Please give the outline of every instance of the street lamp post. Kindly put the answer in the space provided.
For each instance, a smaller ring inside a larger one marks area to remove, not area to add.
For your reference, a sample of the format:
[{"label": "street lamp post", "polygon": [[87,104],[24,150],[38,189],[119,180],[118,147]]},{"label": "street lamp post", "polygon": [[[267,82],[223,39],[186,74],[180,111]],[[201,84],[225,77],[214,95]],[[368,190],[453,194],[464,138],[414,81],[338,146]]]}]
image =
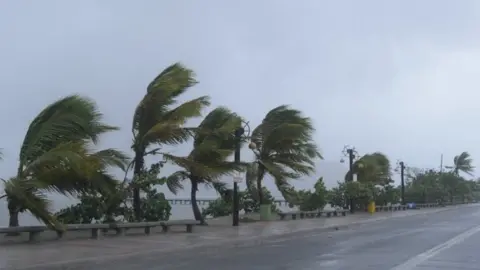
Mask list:
[{"label": "street lamp post", "polygon": [[401,199],[402,205],[405,205],[405,188],[404,177],[405,165],[403,161],[402,161],[400,162],[399,163],[400,168],[401,184]]},{"label": "street lamp post", "polygon": [[[357,153],[354,147],[346,146],[345,146],[343,151],[342,151],[344,155],[348,157],[349,161],[349,177],[348,181],[351,182],[353,182],[354,178],[353,167],[354,161],[356,157]],[[349,201],[350,212],[353,213],[355,212],[355,203],[353,198],[351,197],[350,196]],[[343,159],[340,161],[343,162]]]},{"label": "street lamp post", "polygon": [[[250,132],[250,128],[247,122],[242,122],[242,126],[238,127],[235,131],[235,143],[234,162],[238,164],[240,163],[240,158],[241,145],[242,137],[244,138],[248,137]],[[233,195],[233,201],[232,226],[239,226],[239,204],[238,185],[239,179],[234,178]]]}]

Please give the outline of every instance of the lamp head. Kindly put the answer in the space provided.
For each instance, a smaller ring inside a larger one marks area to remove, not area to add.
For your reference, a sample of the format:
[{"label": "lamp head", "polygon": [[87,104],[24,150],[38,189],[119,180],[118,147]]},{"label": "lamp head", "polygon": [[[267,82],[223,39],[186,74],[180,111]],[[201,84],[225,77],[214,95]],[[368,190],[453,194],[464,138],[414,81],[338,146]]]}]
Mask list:
[{"label": "lamp head", "polygon": [[240,127],[236,129],[235,132],[235,136],[237,137],[241,137],[243,135],[245,131],[243,127]]}]

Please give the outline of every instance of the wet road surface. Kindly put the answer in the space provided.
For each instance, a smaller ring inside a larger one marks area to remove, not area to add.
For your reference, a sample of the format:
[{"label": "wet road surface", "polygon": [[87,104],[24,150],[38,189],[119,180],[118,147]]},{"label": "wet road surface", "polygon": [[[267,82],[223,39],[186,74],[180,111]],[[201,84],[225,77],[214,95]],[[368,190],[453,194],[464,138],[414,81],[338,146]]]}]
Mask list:
[{"label": "wet road surface", "polygon": [[147,254],[110,261],[87,266],[67,266],[58,269],[76,269],[129,270],[133,269],[152,270],[205,270],[209,269],[248,270],[303,270],[318,269],[347,270],[352,269],[361,270],[365,269],[388,270],[421,270],[446,269],[451,270],[480,269],[480,205],[467,207],[435,213],[392,219],[356,226],[351,229],[319,233],[299,233],[281,238],[270,240],[261,245],[229,248],[215,248],[193,249],[179,252],[156,254]]}]

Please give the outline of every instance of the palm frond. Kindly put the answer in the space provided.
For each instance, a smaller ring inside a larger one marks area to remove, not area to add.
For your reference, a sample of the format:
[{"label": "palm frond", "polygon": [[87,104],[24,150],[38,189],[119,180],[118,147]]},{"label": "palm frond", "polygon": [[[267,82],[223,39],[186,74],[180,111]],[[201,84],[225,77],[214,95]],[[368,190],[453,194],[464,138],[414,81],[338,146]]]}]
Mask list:
[{"label": "palm frond", "polygon": [[76,142],[66,142],[62,144],[57,144],[55,147],[43,152],[42,155],[36,157],[36,159],[25,165],[25,166],[18,177],[23,178],[33,177],[46,174],[53,170],[66,170],[70,171],[72,170],[80,174],[84,173],[86,161],[85,159],[88,151],[86,141],[78,141]]},{"label": "palm frond", "polygon": [[468,152],[464,151],[459,155],[454,157],[454,171],[458,176],[459,172],[461,172],[465,173],[471,176],[473,175],[474,168],[476,168],[472,165],[473,161],[473,160]]},{"label": "palm frond", "polygon": [[222,143],[230,143],[222,148],[233,149],[234,147],[233,136],[236,129],[241,126],[241,118],[230,110],[228,108],[220,106],[216,108],[206,115],[202,121],[199,125],[194,139],[194,147],[201,145],[204,141],[209,139],[213,139],[217,142]]},{"label": "palm frond", "polygon": [[199,82],[195,78],[195,74],[192,70],[177,62],[171,65],[166,68],[151,82],[147,88],[147,92],[150,93],[157,91],[168,89],[176,94],[172,97],[177,97],[185,92],[189,88],[193,86]]},{"label": "palm frond", "polygon": [[180,167],[189,172],[193,175],[206,175],[210,174],[213,170],[207,166],[203,164],[195,162],[195,161],[190,159],[187,157],[181,157],[169,154],[164,153],[163,156],[165,160],[174,164]]},{"label": "palm frond", "polygon": [[169,190],[175,195],[177,194],[178,190],[180,190],[184,188],[183,184],[182,183],[186,178],[187,180],[189,176],[188,172],[184,171],[177,171],[172,174],[166,178],[166,183]]},{"label": "palm frond", "polygon": [[62,228],[61,224],[56,219],[51,210],[52,203],[47,199],[46,195],[38,190],[37,182],[18,178],[13,178],[5,182],[5,192],[6,192],[9,204],[13,203],[15,205],[21,206],[21,210],[30,212],[33,216],[44,223],[49,227],[57,230]]},{"label": "palm frond", "polygon": [[84,174],[80,174],[72,170],[67,170],[63,168],[54,168],[43,174],[39,174],[36,178],[30,180],[39,182],[40,189],[50,192],[54,192],[65,195],[75,196],[84,192],[95,191],[102,193],[107,193],[113,191],[121,183],[115,179],[115,177],[105,171],[98,171]]},{"label": "palm frond", "polygon": [[[146,94],[135,110],[132,126],[132,130],[134,134],[136,148],[141,149],[145,149],[150,143],[157,143],[174,144],[183,142],[191,136],[190,132],[181,128],[185,121],[192,117],[200,116],[201,110],[205,107],[209,105],[209,98],[205,96],[188,101],[174,108],[172,108],[177,102],[177,98],[189,88],[197,83],[194,77],[193,71],[177,63],[168,67],[148,85]],[[169,136],[170,132],[173,135]]]},{"label": "palm frond", "polygon": [[145,134],[140,140],[140,144],[145,146],[156,143],[159,144],[169,144],[173,145],[182,143],[188,140],[194,133],[194,129],[190,128],[186,128],[181,126],[175,122],[160,122],[148,130]]},{"label": "palm frond", "polygon": [[210,96],[202,96],[197,98],[196,98],[183,103],[177,107],[167,112],[163,117],[164,121],[175,122],[180,124],[184,124],[188,119],[196,117],[200,117],[202,114],[202,110],[210,105]]},{"label": "palm frond", "polygon": [[219,182],[215,181],[213,182],[207,182],[206,185],[208,187],[212,187],[220,196],[224,196],[228,191],[227,184],[223,182]]},{"label": "palm frond", "polygon": [[184,103],[178,107],[165,113],[161,119],[147,130],[141,139],[141,140],[144,145],[155,143],[160,144],[175,144],[182,143],[189,139],[193,134],[193,129],[183,127],[183,124],[189,119],[193,117],[197,117],[201,115],[201,110],[205,107],[209,105],[208,97],[204,96]]},{"label": "palm frond", "polygon": [[115,149],[106,149],[98,151],[90,155],[89,154],[89,159],[98,163],[101,169],[105,170],[109,167],[114,167],[122,169],[122,171],[126,171],[128,165],[131,161],[127,154],[121,151]]},{"label": "palm frond", "polygon": [[86,97],[82,97],[77,95],[72,95],[61,99],[51,104],[41,111],[30,124],[20,150],[19,160],[20,162],[18,172],[22,171],[24,166],[44,153],[57,146],[69,142],[87,139],[95,143],[97,142],[99,135],[112,130],[117,130],[118,128],[107,125],[101,122],[102,115],[99,111],[94,101]]}]

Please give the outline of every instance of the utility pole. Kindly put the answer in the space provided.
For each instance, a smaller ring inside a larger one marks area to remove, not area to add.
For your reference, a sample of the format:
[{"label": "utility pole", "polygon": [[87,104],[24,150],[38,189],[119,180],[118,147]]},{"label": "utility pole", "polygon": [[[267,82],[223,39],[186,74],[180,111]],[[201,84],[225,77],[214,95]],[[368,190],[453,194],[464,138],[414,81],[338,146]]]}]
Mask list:
[{"label": "utility pole", "polygon": [[403,161],[402,161],[400,162],[399,163],[400,167],[401,181],[401,199],[402,205],[405,205],[405,191],[404,174],[405,166]]},{"label": "utility pole", "polygon": [[444,172],[443,171],[443,154],[441,154],[440,163],[440,173]]},{"label": "utility pole", "polygon": [[[354,177],[353,166],[355,156],[353,147],[352,148],[347,149],[347,150],[349,161],[349,172],[350,170],[349,181],[352,182],[353,182]],[[355,211],[355,203],[353,198],[351,196],[349,199],[350,208],[350,212],[353,214]]]}]

